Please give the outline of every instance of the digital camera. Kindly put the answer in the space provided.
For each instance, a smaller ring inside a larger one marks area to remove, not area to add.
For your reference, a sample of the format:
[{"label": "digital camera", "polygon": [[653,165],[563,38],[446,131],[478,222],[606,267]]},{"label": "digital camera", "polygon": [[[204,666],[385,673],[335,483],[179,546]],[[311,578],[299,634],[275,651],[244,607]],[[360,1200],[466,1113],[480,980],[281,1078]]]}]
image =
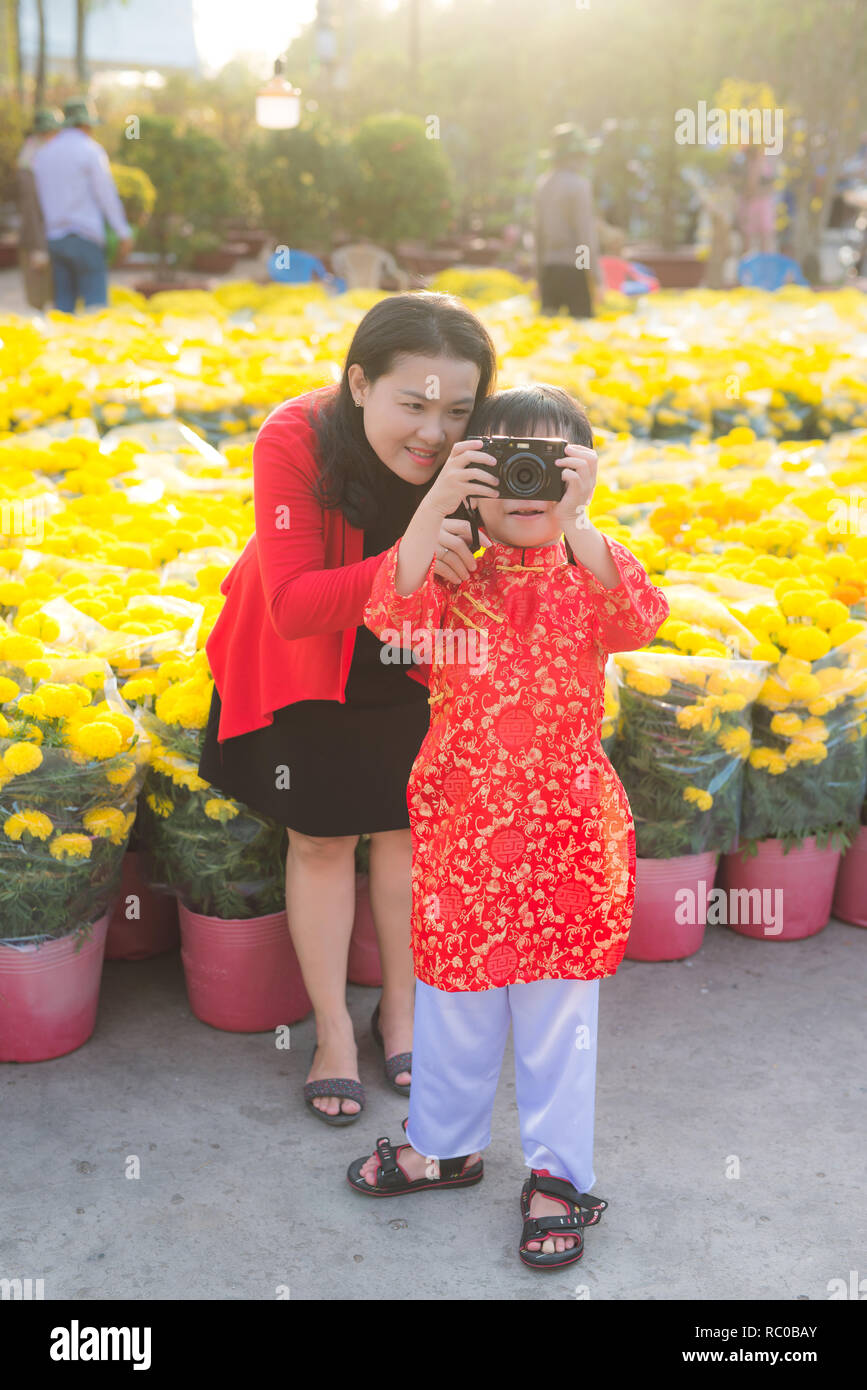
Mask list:
[{"label": "digital camera", "polygon": [[526,500],[560,500],[567,488],[561,470],[554,461],[565,456],[568,440],[502,436],[482,437],[481,450],[497,458],[496,465],[477,463],[472,464],[491,473],[499,480],[499,497]]}]

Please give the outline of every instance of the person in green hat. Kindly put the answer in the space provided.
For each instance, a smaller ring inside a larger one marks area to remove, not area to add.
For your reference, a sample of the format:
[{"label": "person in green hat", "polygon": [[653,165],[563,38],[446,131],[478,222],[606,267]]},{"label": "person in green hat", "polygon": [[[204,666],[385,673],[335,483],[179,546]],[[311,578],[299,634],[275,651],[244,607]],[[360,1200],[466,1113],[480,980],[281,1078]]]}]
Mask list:
[{"label": "person in green hat", "polygon": [[553,128],[549,153],[554,167],[538,179],[534,192],[536,260],[542,314],[558,314],[564,305],[573,317],[593,317],[593,289],[604,291],[591,181],[586,174],[587,157],[599,143],[588,139],[580,127],[566,123]]},{"label": "person in green hat", "polygon": [[132,247],[132,235],[111,173],[107,153],[90,134],[92,126],[102,123],[89,100],[79,97],[65,103],[62,129],[33,157],[32,170],[45,224],[46,244],[53,272],[55,308],[74,314],[78,298],[83,298],[86,309],[107,306],[108,288],[105,248],[105,222],[109,223],[119,238],[118,260],[122,261]]},{"label": "person in green hat", "polygon": [[46,142],[53,138],[61,125],[60,114],[49,108],[41,108],[35,112],[33,124],[24,141],[16,161],[16,186],[19,215],[19,234],[18,257],[27,303],[40,312],[52,297],[53,289],[49,254],[47,249],[44,222],[32,170],[33,158]]}]

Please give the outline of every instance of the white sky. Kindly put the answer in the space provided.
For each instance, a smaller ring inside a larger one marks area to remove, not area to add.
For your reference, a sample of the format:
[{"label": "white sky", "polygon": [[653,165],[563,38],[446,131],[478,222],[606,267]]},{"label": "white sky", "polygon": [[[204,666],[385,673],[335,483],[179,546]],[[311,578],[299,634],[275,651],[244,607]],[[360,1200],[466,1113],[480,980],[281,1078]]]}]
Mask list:
[{"label": "white sky", "polygon": [[303,27],[316,15],[316,0],[193,0],[194,25],[197,48],[204,66],[215,71],[232,58],[241,54],[260,56],[270,71],[274,61]]},{"label": "white sky", "polygon": [[274,61],[303,27],[315,17],[317,0],[193,0],[194,26],[197,46],[203,65],[214,72],[235,56],[244,55],[258,57],[264,62],[264,75],[270,75]]}]

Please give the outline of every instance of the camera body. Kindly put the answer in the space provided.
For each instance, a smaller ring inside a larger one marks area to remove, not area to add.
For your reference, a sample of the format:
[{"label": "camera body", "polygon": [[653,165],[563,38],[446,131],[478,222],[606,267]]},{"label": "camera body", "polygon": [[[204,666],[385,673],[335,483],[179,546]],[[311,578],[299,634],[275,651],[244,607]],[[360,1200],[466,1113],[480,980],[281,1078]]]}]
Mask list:
[{"label": "camera body", "polygon": [[564,439],[543,439],[528,437],[494,436],[482,438],[481,450],[497,458],[496,466],[480,463],[472,465],[490,472],[499,482],[499,497],[524,500],[560,500],[566,490],[566,483],[554,461],[565,456],[568,441]]}]

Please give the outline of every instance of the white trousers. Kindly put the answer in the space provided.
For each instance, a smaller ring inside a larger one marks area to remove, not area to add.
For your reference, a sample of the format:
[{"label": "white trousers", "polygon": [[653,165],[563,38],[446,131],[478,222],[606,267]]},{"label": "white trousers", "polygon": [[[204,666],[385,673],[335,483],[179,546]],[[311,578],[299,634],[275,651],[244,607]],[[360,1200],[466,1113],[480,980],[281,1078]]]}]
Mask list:
[{"label": "white trousers", "polygon": [[510,1020],[513,1024],[516,1090],[523,1153],[527,1166],[570,1181],[581,1192],[591,1192],[594,1184],[593,1147],[599,980],[538,980],[477,992],[444,992],[416,980],[412,1080],[406,1138],[415,1150],[426,1156],[440,1159],[480,1152],[491,1143],[491,1116]]}]

